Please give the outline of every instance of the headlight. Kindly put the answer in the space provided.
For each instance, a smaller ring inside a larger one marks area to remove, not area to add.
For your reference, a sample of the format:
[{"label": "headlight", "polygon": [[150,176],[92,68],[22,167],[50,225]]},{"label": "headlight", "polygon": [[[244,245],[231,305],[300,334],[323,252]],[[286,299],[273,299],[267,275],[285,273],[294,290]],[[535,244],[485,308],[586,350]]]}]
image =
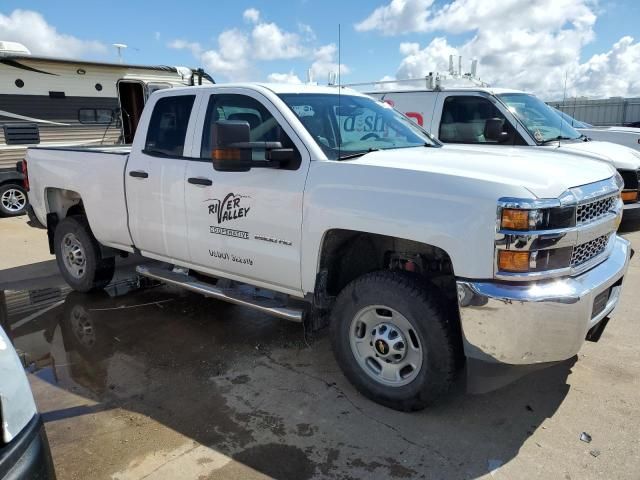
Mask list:
[{"label": "headlight", "polygon": [[549,230],[567,228],[575,226],[576,216],[576,211],[575,206],[559,206],[551,208],[533,208],[529,209],[515,208],[501,208],[500,230],[526,231]]},{"label": "headlight", "polygon": [[619,180],[619,175],[606,180],[569,189],[557,199],[528,199],[504,198],[499,200],[497,212],[497,228],[495,240],[495,277],[507,280],[526,280],[578,274],[605,259],[612,248],[623,205],[620,196]]},{"label": "headlight", "polygon": [[622,169],[622,170],[617,171],[616,180],[618,184],[622,183],[621,189],[622,188],[621,196],[624,203],[633,203],[638,202],[640,185],[640,170],[626,170]]}]

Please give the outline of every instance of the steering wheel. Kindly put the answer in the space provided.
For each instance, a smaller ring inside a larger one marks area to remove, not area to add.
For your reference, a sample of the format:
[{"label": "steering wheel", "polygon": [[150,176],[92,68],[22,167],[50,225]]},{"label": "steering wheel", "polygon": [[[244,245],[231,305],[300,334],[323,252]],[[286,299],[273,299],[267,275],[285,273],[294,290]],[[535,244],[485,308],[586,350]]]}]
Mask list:
[{"label": "steering wheel", "polygon": [[362,141],[370,139],[380,140],[381,137],[377,134],[372,132],[366,134],[360,138],[360,141]]}]

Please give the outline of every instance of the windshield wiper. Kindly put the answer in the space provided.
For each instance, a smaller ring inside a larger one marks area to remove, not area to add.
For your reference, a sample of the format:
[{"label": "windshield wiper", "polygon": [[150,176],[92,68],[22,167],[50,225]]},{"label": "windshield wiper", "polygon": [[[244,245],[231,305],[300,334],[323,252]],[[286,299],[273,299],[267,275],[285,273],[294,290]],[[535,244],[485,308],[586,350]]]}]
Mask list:
[{"label": "windshield wiper", "polygon": [[416,148],[421,146],[426,147],[431,147],[435,146],[426,142],[424,144],[420,144],[404,146],[385,148],[384,149],[378,148],[369,148],[368,150],[354,153],[340,156],[337,160],[343,160],[355,158],[360,157],[368,153],[384,150],[390,150],[410,148]]},{"label": "windshield wiper", "polygon": [[568,140],[575,140],[576,138],[569,137],[563,136],[557,136],[557,137],[543,141],[541,144],[544,145],[555,141]]},{"label": "windshield wiper", "polygon": [[355,158],[365,155],[365,154],[381,150],[378,148],[369,148],[368,150],[349,154],[343,155],[338,157],[338,160],[343,160]]}]

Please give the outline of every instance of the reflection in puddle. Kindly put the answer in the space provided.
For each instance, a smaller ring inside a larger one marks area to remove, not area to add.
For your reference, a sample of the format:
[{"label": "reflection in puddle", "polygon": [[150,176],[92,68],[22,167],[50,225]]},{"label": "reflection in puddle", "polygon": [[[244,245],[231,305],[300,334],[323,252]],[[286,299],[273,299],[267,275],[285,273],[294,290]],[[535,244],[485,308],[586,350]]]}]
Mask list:
[{"label": "reflection in puddle", "polygon": [[86,294],[72,291],[66,286],[29,291],[3,291],[0,297],[0,323],[8,333],[27,368],[40,379],[96,401],[135,394],[158,383],[164,369],[185,369],[205,380],[222,375],[231,367],[231,361],[241,347],[245,351],[275,343],[280,346],[302,343],[299,327],[282,321],[176,289],[137,276],[112,284],[103,291]]}]

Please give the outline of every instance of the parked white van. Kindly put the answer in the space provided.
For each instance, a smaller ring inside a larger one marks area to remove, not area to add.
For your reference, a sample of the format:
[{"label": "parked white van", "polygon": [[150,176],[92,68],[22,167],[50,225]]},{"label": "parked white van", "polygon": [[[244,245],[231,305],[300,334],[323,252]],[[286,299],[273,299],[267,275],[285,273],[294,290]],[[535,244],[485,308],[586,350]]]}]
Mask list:
[{"label": "parked white van", "polygon": [[639,190],[640,186],[640,152],[609,142],[595,141],[576,130],[543,101],[531,94],[511,89],[475,87],[438,88],[431,90],[400,90],[367,92],[373,97],[390,104],[444,143],[472,144],[475,149],[482,144],[492,149],[498,146],[527,146],[551,149],[560,149],[564,152],[590,158],[605,160],[614,165],[624,179],[623,199],[625,203],[625,216],[632,212],[640,214]]}]

